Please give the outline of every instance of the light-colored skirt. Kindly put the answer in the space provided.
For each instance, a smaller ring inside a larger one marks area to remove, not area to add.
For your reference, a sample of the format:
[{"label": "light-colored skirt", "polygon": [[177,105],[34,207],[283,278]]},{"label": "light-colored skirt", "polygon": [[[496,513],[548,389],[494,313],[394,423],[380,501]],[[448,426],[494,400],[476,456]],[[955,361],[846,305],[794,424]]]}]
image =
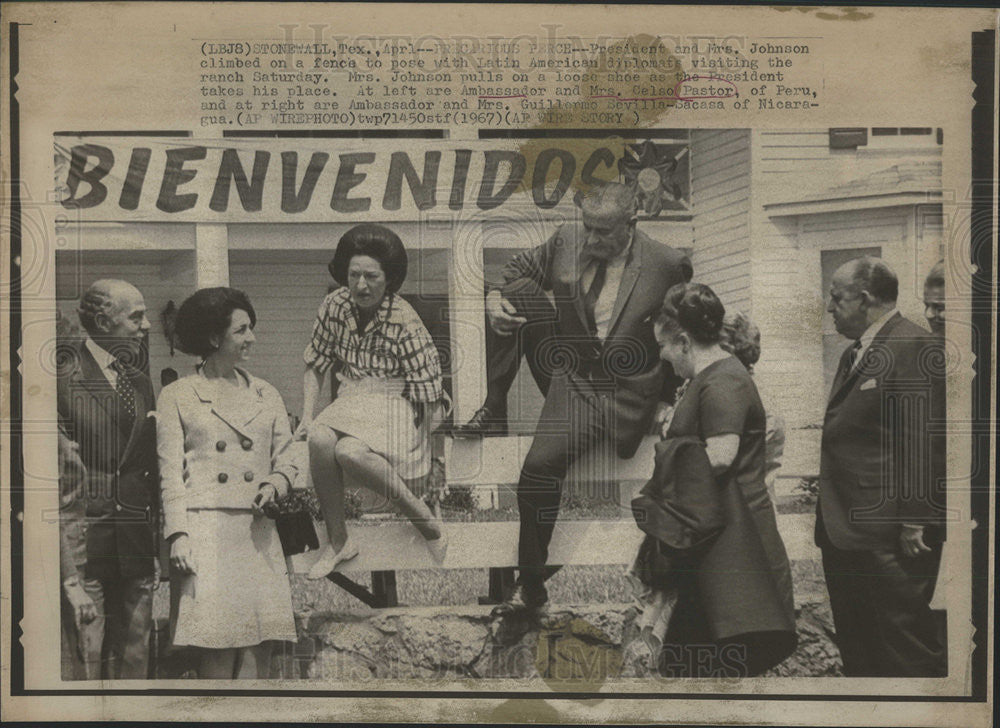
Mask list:
[{"label": "light-colored skirt", "polygon": [[373,378],[353,379],[337,374],[340,382],[336,399],[317,416],[314,422],[327,426],[343,434],[356,438],[364,443],[374,452],[383,456],[405,481],[427,476],[431,466],[430,442],[427,418],[418,429],[414,424],[415,408],[403,395],[406,380]]},{"label": "light-colored skirt", "polygon": [[171,572],[171,611],[172,643],[176,646],[188,645],[216,649],[224,649],[253,646],[268,640],[297,641],[286,563],[274,520],[255,516],[251,511],[230,509],[188,510],[188,531],[196,573],[189,576]]}]

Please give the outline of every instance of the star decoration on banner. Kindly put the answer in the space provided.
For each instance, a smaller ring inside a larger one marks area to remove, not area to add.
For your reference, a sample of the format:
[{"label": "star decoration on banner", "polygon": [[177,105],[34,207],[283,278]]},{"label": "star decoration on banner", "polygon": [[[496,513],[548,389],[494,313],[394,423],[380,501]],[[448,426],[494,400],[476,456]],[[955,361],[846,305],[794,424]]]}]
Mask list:
[{"label": "star decoration on banner", "polygon": [[640,143],[627,145],[625,154],[618,162],[619,171],[622,175],[625,183],[633,187],[637,193],[639,208],[649,216],[655,217],[665,210],[688,211],[689,192],[687,155],[689,150],[686,143],[656,144],[650,140]]}]

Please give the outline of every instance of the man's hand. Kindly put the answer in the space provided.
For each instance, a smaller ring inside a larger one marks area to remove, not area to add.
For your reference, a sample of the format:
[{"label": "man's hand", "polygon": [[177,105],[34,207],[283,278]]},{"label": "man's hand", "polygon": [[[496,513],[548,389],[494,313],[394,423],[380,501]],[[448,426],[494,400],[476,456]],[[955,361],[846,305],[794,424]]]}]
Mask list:
[{"label": "man's hand", "polygon": [[513,334],[522,324],[526,323],[527,319],[517,314],[517,310],[510,301],[502,297],[499,291],[493,290],[486,296],[486,311],[491,328],[499,335],[506,336]]},{"label": "man's hand", "polygon": [[152,588],[154,591],[158,590],[161,582],[162,570],[159,554],[153,557],[154,570]]},{"label": "man's hand", "polygon": [[923,538],[924,527],[905,524],[901,527],[900,536],[900,544],[903,555],[910,557],[915,557],[921,553],[931,551],[930,547],[925,544]]},{"label": "man's hand", "polygon": [[172,568],[183,574],[192,574],[196,573],[195,564],[188,534],[186,533],[178,533],[171,536],[171,554],[170,559]]},{"label": "man's hand", "polygon": [[91,622],[98,616],[96,605],[78,580],[74,579],[63,585],[64,592],[72,608],[74,621],[78,632],[82,626]]},{"label": "man's hand", "polygon": [[79,444],[67,436],[60,430],[58,440],[58,450],[60,474],[75,483],[80,482],[86,475],[86,468],[79,454],[80,448]]}]

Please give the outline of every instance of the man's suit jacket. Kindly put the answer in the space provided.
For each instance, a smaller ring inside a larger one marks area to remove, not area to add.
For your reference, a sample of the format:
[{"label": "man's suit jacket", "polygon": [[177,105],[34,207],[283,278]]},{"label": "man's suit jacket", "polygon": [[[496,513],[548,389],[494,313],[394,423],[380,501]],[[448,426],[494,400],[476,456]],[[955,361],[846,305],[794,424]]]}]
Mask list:
[{"label": "man's suit jacket", "polygon": [[615,385],[616,448],[620,457],[631,457],[649,428],[666,383],[675,386],[678,382],[667,382],[674,372],[661,362],[653,327],[667,290],[674,285],[692,279],[691,261],[682,253],[650,238],[639,230],[635,231],[630,254],[623,271],[606,337],[602,345],[590,334],[580,284],[581,275],[586,266],[580,254],[586,236],[582,223],[563,225],[542,245],[513,257],[504,268],[505,291],[527,278],[553,294],[558,315],[556,324],[559,340],[572,349],[580,371],[592,366],[612,378]]},{"label": "man's suit jacket", "polygon": [[944,433],[931,430],[944,424],[944,359],[940,341],[920,327],[896,313],[876,335],[857,366],[847,373],[850,346],[841,358],[825,416],[821,446],[820,489],[816,541],[823,544],[823,529],[833,546],[845,550],[895,550],[902,523],[925,525],[925,540],[931,543],[944,539]]},{"label": "man's suit jacket", "polygon": [[136,414],[130,425],[117,395],[88,348],[81,341],[69,350],[66,364],[60,368],[57,377],[57,403],[60,425],[66,436],[79,444],[79,454],[88,474],[73,493],[63,493],[64,544],[77,567],[83,569],[87,578],[137,578],[152,575],[158,547],[158,493],[153,390],[149,378],[139,370],[129,367],[120,376],[128,376],[134,387]]}]

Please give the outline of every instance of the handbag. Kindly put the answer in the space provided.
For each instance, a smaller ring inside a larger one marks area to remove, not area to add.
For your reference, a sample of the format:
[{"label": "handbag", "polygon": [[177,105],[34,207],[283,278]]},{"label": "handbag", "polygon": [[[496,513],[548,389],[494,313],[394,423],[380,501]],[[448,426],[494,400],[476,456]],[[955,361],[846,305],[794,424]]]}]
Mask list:
[{"label": "handbag", "polygon": [[276,527],[285,557],[319,549],[319,544],[312,516],[306,510],[286,513],[278,513],[274,518]]}]

